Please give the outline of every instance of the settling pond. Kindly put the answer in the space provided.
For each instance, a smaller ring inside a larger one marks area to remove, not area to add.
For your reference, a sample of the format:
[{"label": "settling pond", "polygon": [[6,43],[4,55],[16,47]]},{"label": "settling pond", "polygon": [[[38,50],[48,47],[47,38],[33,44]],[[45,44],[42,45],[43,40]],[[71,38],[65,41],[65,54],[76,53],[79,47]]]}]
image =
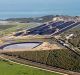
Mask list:
[{"label": "settling pond", "polygon": [[0,48],[4,50],[17,49],[31,49],[36,47],[40,45],[41,44],[43,43],[39,42],[23,42],[21,43],[17,43],[7,44],[0,47]]}]

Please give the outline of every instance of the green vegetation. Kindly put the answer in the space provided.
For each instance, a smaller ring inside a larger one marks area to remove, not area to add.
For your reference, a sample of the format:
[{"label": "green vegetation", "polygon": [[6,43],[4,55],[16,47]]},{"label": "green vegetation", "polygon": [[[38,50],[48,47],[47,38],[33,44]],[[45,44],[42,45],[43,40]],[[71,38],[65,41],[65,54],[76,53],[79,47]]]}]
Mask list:
[{"label": "green vegetation", "polygon": [[16,25],[0,25],[0,30],[3,30],[14,27]]},{"label": "green vegetation", "polygon": [[65,37],[64,36],[68,34],[74,34],[74,36],[69,39],[69,43],[70,43],[75,47],[79,48],[80,50],[80,26],[78,26],[65,32],[61,35],[64,40],[65,40]]},{"label": "green vegetation", "polygon": [[44,71],[37,69],[32,68],[27,66],[28,67],[16,64],[14,64],[5,60],[0,59],[0,75],[60,75],[62,74],[53,73],[45,71]]},{"label": "green vegetation", "polygon": [[62,49],[60,50],[56,50],[42,51],[33,51],[19,52],[15,52],[5,53],[12,56],[13,54],[13,56],[17,56],[19,58],[32,61],[35,62],[44,64],[56,67],[65,69],[73,71],[77,71],[80,72],[80,56],[79,56],[75,53],[72,51],[66,49]]},{"label": "green vegetation", "polygon": [[74,46],[80,49],[80,35],[79,35],[75,37],[71,37],[73,38],[68,41]]}]

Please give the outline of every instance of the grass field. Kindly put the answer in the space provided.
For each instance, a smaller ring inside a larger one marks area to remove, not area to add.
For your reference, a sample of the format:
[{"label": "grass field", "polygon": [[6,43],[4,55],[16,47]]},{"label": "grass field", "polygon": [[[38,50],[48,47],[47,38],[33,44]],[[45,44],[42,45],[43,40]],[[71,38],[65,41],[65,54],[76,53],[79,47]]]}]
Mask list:
[{"label": "grass field", "polygon": [[5,60],[0,59],[0,75],[60,75],[62,74],[53,73],[45,71],[39,70],[40,69],[35,69],[33,68],[20,65],[9,62]]},{"label": "grass field", "polygon": [[3,30],[14,27],[16,25],[0,25],[0,30]]}]

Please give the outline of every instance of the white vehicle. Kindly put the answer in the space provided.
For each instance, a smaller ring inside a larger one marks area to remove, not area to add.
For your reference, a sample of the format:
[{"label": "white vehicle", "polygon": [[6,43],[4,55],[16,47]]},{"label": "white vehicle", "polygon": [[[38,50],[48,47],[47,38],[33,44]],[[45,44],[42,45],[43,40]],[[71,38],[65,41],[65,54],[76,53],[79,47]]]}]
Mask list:
[{"label": "white vehicle", "polygon": [[69,45],[64,43],[63,45],[69,47]]}]

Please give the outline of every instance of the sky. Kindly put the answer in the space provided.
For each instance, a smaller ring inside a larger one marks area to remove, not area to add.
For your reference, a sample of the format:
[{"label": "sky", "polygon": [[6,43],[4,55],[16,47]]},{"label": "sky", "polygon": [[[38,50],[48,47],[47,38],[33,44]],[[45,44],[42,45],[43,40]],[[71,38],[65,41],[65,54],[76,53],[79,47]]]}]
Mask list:
[{"label": "sky", "polygon": [[67,14],[74,15],[80,15],[80,0],[0,0],[0,13],[3,12],[1,13],[10,12],[21,12],[25,13],[23,12],[32,13],[33,11],[33,14],[37,14],[39,12],[43,14],[47,13],[60,14],[58,13],[63,14],[69,15]]}]

